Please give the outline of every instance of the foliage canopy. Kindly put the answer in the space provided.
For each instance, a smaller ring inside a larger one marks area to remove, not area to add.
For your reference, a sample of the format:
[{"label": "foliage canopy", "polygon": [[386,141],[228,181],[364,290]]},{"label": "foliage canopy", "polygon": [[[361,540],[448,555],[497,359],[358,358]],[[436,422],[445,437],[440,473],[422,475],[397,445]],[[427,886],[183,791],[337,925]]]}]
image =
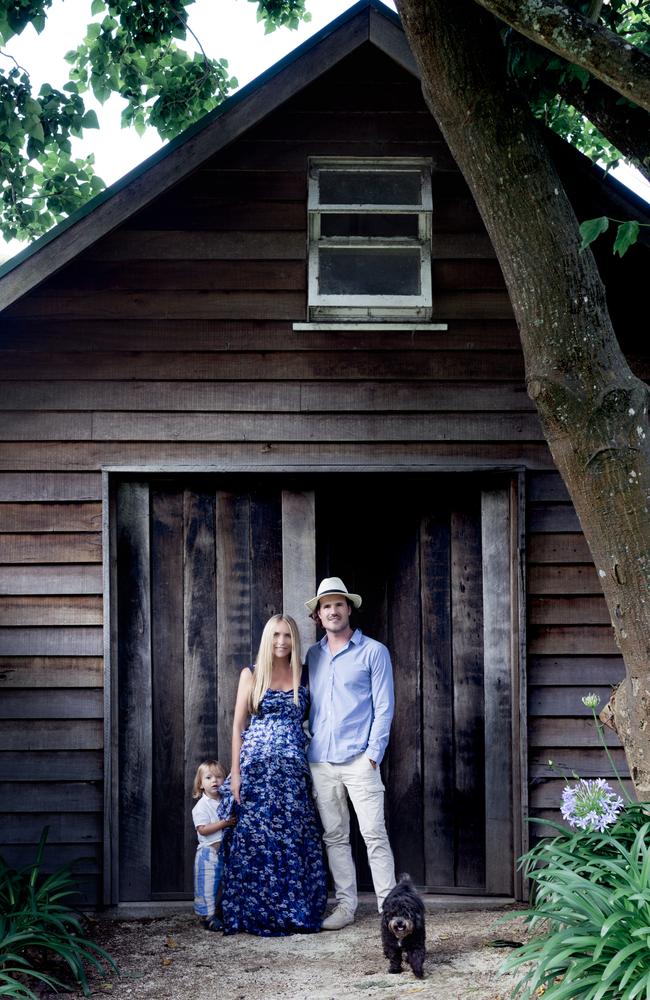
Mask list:
[{"label": "foliage canopy", "polygon": [[[29,70],[17,64],[5,46],[30,23],[40,33],[45,26],[52,0],[8,0],[0,10],[0,230],[5,238],[34,239],[104,189],[103,181],[94,174],[94,155],[81,159],[72,156],[71,139],[100,126],[95,112],[86,108],[83,95],[91,91],[102,104],[114,93],[123,98],[122,125],[140,133],[152,126],[163,139],[170,139],[219,104],[238,83],[229,73],[227,59],[208,56],[197,38],[198,52],[188,53],[182,45],[193,32],[188,23],[188,10],[195,0],[89,0],[92,19],[82,40],[68,53],[69,79],[60,90],[45,83],[38,94],[33,93]],[[610,166],[623,157],[650,176],[650,139],[646,112],[615,93],[577,63],[548,51],[501,21],[511,73],[518,78],[536,115],[592,158]],[[569,0],[567,11],[575,10],[627,41],[643,58],[650,56],[650,0]],[[303,0],[248,0],[257,4],[257,17],[269,32],[280,26],[294,28],[309,17]],[[500,17],[499,4],[490,0],[476,0]]]}]

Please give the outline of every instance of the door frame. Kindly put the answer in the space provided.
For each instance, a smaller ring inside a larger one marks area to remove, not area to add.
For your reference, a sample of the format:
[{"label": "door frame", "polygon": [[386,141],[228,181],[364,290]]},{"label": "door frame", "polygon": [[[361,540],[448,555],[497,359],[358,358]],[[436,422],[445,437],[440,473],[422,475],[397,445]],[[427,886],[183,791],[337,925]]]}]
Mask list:
[{"label": "door frame", "polygon": [[[178,464],[102,466],[102,515],[104,694],[104,802],[103,825],[103,903],[107,906],[120,905],[119,895],[117,725],[117,616],[114,612],[117,596],[115,483],[124,476],[145,478],[156,475],[195,476],[242,474],[286,474],[294,479],[303,475],[347,473],[372,476],[411,473],[434,476],[468,474],[483,477],[486,484],[482,492],[499,487],[503,495],[507,496],[510,546],[503,567],[507,566],[509,577],[506,599],[509,604],[509,675],[511,690],[510,746],[513,772],[511,810],[513,844],[512,873],[515,900],[526,899],[526,884],[515,862],[528,848],[527,700],[526,681],[526,468],[518,464],[493,466],[478,464],[413,464],[388,465],[338,464],[252,465],[248,463],[229,462],[197,467]],[[305,551],[290,545],[286,553],[291,565],[304,565]],[[283,581],[291,587],[291,576],[283,570]],[[495,649],[499,649],[499,637],[493,636]],[[504,640],[502,635],[500,651],[504,652]],[[504,719],[496,719],[497,724],[504,724]],[[283,564],[286,555],[283,541]]]}]

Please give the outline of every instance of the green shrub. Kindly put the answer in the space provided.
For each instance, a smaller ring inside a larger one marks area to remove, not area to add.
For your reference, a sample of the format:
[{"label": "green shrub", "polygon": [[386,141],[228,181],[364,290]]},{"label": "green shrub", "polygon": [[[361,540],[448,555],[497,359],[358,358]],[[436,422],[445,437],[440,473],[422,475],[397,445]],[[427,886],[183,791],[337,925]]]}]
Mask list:
[{"label": "green shrub", "polygon": [[554,823],[558,835],[541,841],[521,859],[521,865],[533,884],[533,905],[523,915],[535,933],[532,939],[511,955],[501,971],[522,970],[512,995],[527,1000],[542,986],[544,1000],[631,1000],[650,997],[650,848],[646,843],[650,826],[650,804],[629,803],[623,810],[615,823],[606,831],[571,832]]},{"label": "green shrub", "polygon": [[11,997],[20,1000],[38,1000],[28,984],[40,983],[55,989],[66,985],[52,970],[53,964],[70,973],[74,981],[80,985],[86,997],[90,994],[86,974],[86,964],[104,973],[105,964],[117,974],[117,966],[107,953],[83,934],[83,918],[65,901],[78,892],[70,867],[65,865],[46,877],[41,874],[42,861],[48,828],[41,835],[34,863],[21,869],[10,868],[0,856],[0,997]]}]

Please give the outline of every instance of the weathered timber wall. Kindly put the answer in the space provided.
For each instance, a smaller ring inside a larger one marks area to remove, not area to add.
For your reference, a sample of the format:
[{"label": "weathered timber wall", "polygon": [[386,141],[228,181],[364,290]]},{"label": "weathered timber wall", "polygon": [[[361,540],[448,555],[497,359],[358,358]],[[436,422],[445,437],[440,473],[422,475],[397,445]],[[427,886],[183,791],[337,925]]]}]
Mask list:
[{"label": "weathered timber wall", "polygon": [[[101,868],[102,686],[101,466],[205,467],[240,463],[265,468],[307,465],[481,469],[517,465],[531,469],[529,500],[530,773],[532,810],[544,816],[559,800],[545,763],[550,755],[586,774],[607,773],[578,697],[588,688],[605,692],[621,671],[589,555],[557,476],[525,388],[517,334],[498,265],[468,191],[424,106],[416,80],[370,48],[345,61],[173,189],[6,311],[0,338],[0,785],[1,849],[12,862],[28,858],[44,824],[50,823],[50,864],[83,855],[86,898],[97,898]],[[309,155],[431,156],[434,167],[433,282],[436,320],[449,323],[448,332],[293,332],[292,322],[306,319],[306,168]],[[635,365],[647,374],[647,357]]]}]

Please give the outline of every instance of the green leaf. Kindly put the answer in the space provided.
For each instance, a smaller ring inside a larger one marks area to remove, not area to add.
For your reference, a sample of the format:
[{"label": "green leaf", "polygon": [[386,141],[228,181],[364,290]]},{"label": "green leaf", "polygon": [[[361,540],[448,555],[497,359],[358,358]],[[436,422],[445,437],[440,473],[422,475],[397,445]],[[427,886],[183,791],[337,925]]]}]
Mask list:
[{"label": "green leaf", "polygon": [[606,216],[588,220],[580,224],[580,232],[582,239],[581,250],[585,249],[602,234],[607,231],[609,224],[609,220]]},{"label": "green leaf", "polygon": [[42,124],[41,124],[40,120],[35,120],[29,124],[26,130],[28,135],[35,140],[41,143],[45,142],[45,136]]},{"label": "green leaf", "polygon": [[92,0],[91,9],[91,15],[95,16],[101,13],[105,10],[105,5],[104,0]]},{"label": "green leaf", "polygon": [[97,129],[100,127],[96,112],[91,109],[86,112],[81,120],[81,125],[82,129]]},{"label": "green leaf", "polygon": [[631,246],[637,241],[640,229],[639,221],[633,220],[619,224],[613,248],[614,254],[618,253],[621,258]]}]

